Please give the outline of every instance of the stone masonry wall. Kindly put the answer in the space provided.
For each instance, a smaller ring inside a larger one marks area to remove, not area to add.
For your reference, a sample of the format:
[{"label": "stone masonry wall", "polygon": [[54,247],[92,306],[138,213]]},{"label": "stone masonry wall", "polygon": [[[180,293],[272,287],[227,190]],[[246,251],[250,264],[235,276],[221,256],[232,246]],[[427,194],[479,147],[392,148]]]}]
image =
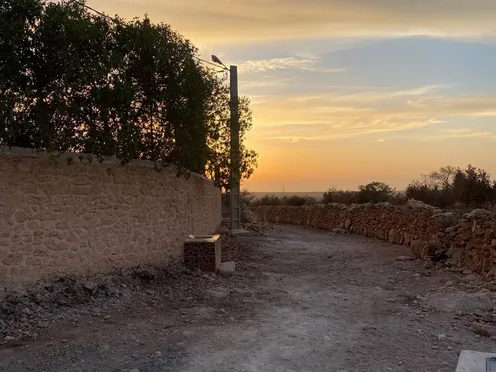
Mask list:
[{"label": "stone masonry wall", "polygon": [[64,154],[56,160],[45,155],[36,154],[31,150],[16,149],[0,152],[0,288],[29,283],[56,275],[75,274],[89,275],[118,268],[128,268],[145,264],[159,264],[169,262],[182,256],[184,239],[190,234],[211,234],[217,231],[220,225],[220,191],[204,178],[194,174],[188,179],[176,178],[174,169],[156,170],[151,162],[137,161],[122,167],[116,160],[102,163],[81,161],[73,154]]},{"label": "stone masonry wall", "polygon": [[346,231],[411,247],[413,254],[418,258],[426,258],[435,256],[447,258],[446,264],[452,266],[465,267],[491,278],[496,278],[496,214],[485,210],[475,210],[458,220],[451,212],[446,212],[411,199],[406,205],[397,206],[386,203],[353,205],[349,206],[339,204],[317,205],[297,207],[280,206],[251,208],[263,220],[269,222],[302,225],[321,229],[338,231],[342,228]]}]

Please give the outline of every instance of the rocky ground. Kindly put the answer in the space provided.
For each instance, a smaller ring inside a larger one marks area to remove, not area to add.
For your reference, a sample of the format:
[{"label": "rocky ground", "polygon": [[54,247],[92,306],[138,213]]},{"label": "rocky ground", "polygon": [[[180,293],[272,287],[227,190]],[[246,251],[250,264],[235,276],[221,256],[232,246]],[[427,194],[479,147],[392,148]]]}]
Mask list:
[{"label": "rocky ground", "polygon": [[0,371],[13,371],[119,371],[134,372],[185,371],[396,371],[454,371],[460,350],[496,351],[496,296],[472,273],[454,268],[447,270],[435,264],[412,261],[407,248],[352,235],[332,233],[292,226],[277,226],[265,235],[255,234],[242,237],[243,248],[238,258],[236,275],[227,277],[189,272],[179,268],[154,269],[148,268],[86,280],[69,279],[34,289],[28,294],[7,297],[1,304],[0,324],[3,340],[0,350]]}]

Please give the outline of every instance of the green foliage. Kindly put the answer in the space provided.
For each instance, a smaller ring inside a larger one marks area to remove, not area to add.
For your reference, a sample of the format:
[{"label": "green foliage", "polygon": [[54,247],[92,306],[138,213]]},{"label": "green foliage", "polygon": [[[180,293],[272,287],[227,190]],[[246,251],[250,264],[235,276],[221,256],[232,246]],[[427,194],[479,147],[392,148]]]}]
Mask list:
[{"label": "green foliage", "polygon": [[[206,174],[213,168],[221,169],[222,186],[226,184],[226,171],[228,167],[229,109],[228,90],[217,77],[198,62],[196,48],[166,24],[152,24],[149,19],[126,21],[115,17],[113,21],[105,17],[91,13],[78,2],[50,2],[42,0],[3,0],[0,6],[0,145],[28,147],[54,152],[71,151],[94,154],[101,158],[115,156],[125,163],[137,158],[151,160],[163,165],[175,164],[178,168]],[[245,148],[241,141],[243,152],[243,175],[249,178],[256,164],[256,153]],[[241,99],[242,142],[252,123],[248,100]]]},{"label": "green foliage", "polygon": [[[214,180],[219,187],[224,190],[228,190],[230,185],[231,176],[230,169],[230,117],[228,108],[230,103],[230,96],[228,87],[223,85],[217,80],[214,85],[214,94],[212,94],[209,106],[208,147],[208,153],[206,167],[206,176]],[[253,173],[257,165],[258,155],[254,150],[247,149],[245,143],[246,135],[252,126],[252,113],[250,107],[250,102],[248,98],[241,96],[238,103],[240,134],[240,169],[241,179],[249,179]]]},{"label": "green foliage", "polygon": [[308,196],[301,197],[296,195],[279,197],[274,195],[266,195],[261,198],[253,201],[250,206],[297,206],[312,205],[317,203],[317,201],[314,197]]},{"label": "green foliage", "polygon": [[256,198],[254,194],[248,190],[244,189],[246,190],[241,190],[241,202],[248,206],[251,206],[255,200],[255,198]]},{"label": "green foliage", "polygon": [[343,190],[339,190],[335,187],[331,187],[328,191],[323,194],[322,203],[327,204],[332,203],[336,203],[350,205],[358,202],[358,191]]},{"label": "green foliage", "polygon": [[383,182],[373,182],[366,185],[360,185],[358,195],[358,203],[372,203],[387,202],[393,194],[394,190],[387,184]]},{"label": "green foliage", "polygon": [[485,170],[476,168],[469,164],[466,170],[458,169],[454,178],[453,185],[454,194],[457,201],[469,206],[481,208],[486,206],[488,204],[492,206],[496,203],[496,181],[492,182],[489,174]]},{"label": "green foliage", "polygon": [[415,180],[407,187],[407,197],[416,199],[428,204],[442,208],[448,207],[458,204],[462,204],[468,207],[484,207],[496,204],[496,181],[492,181],[489,175],[485,170],[479,169],[470,165],[465,169],[456,168],[451,166],[443,167],[439,170],[423,176],[420,180]]},{"label": "green foliage", "polygon": [[278,197],[274,195],[264,195],[264,196],[254,201],[253,200],[252,206],[277,206],[282,205],[282,203],[281,198]]}]

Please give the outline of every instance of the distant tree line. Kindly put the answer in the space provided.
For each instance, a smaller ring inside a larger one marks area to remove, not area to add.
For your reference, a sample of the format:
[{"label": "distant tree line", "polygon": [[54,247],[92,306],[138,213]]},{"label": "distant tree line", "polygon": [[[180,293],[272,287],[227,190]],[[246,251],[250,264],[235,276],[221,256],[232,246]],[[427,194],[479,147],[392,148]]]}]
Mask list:
[{"label": "distant tree line", "polygon": [[[203,65],[198,58],[198,51],[188,40],[165,24],[153,24],[148,18],[125,21],[117,16],[109,18],[89,11],[81,0],[54,2],[43,0],[1,0],[0,6],[0,145],[28,147],[53,152],[69,151],[96,155],[100,158],[115,157],[126,163],[134,159],[144,159],[200,173],[216,180],[219,187],[225,188],[229,181],[229,90],[221,76]],[[248,178],[256,166],[257,154],[244,146],[243,138],[253,123],[248,99],[242,96],[240,104],[241,142],[242,155],[241,164],[243,178]]]},{"label": "distant tree line", "polygon": [[458,207],[473,208],[486,208],[491,209],[496,207],[496,181],[491,179],[489,174],[485,170],[468,165],[466,169],[457,168],[452,166],[446,166],[421,177],[417,180],[412,181],[408,186],[405,192],[398,192],[385,182],[372,182],[366,185],[360,185],[357,191],[343,190],[332,187],[325,193],[320,201],[310,197],[290,196],[282,197],[267,195],[259,199],[252,198],[249,203],[254,206],[265,206],[284,205],[293,206],[310,205],[319,202],[325,204],[331,203],[354,204],[388,202],[394,204],[404,204],[410,199],[415,199],[440,208]]},{"label": "distant tree line", "polygon": [[[280,197],[273,195],[266,195],[258,199],[251,198],[247,204],[251,206],[296,206],[311,205],[319,203],[316,198],[309,196],[296,196],[298,195]],[[245,201],[246,204],[246,198]]]},{"label": "distant tree line", "polygon": [[494,208],[496,205],[496,180],[491,180],[490,175],[485,170],[468,165],[466,169],[457,168],[450,166],[446,166],[427,175],[422,175],[419,180],[415,180],[406,188],[407,196],[424,202],[431,205],[443,208],[455,205],[477,208]]}]

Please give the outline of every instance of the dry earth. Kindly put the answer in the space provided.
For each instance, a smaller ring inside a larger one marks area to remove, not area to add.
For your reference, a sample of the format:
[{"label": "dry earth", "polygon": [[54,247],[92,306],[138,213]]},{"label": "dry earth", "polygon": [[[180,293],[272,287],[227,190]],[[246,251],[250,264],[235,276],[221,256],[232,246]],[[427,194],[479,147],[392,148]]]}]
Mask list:
[{"label": "dry earth", "polygon": [[335,234],[293,226],[277,226],[266,236],[249,235],[242,238],[245,248],[238,264],[240,270],[232,277],[207,276],[199,275],[181,279],[181,285],[173,285],[165,291],[159,288],[142,289],[97,311],[94,304],[63,307],[55,311],[48,327],[41,330],[36,340],[8,342],[0,348],[0,371],[74,372],[79,371],[177,372],[216,371],[222,372],[355,371],[454,371],[460,350],[496,351],[496,340],[478,335],[469,328],[472,321],[481,319],[490,325],[496,320],[495,297],[492,293],[479,291],[466,281],[474,277],[400,258],[409,254],[407,248],[356,236]]}]

